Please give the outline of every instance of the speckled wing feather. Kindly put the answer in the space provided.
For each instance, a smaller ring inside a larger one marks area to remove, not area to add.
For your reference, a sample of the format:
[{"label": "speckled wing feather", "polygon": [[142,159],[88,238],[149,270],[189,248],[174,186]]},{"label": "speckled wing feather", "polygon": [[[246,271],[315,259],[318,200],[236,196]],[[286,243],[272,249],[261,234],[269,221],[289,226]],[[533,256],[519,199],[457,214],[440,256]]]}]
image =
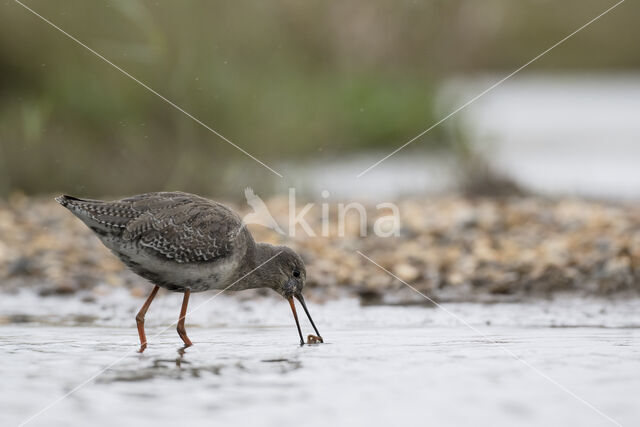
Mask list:
[{"label": "speckled wing feather", "polygon": [[[93,229],[97,234],[106,233],[117,235],[124,241],[138,244],[146,251],[154,255],[172,260],[179,263],[209,262],[230,256],[236,245],[239,234],[244,228],[239,216],[223,205],[191,194],[177,192],[145,193],[144,194],[112,202],[79,199],[68,197],[63,201],[57,200],[70,209]],[[107,230],[98,230],[90,222],[103,227]]]},{"label": "speckled wing feather", "polygon": [[181,193],[156,193],[152,194],[121,200],[132,204],[132,208],[143,213],[127,225],[123,238],[127,240],[138,240],[141,246],[178,262],[206,262],[226,257],[233,251],[237,236],[242,228],[242,221],[235,213],[223,205],[200,197]]}]

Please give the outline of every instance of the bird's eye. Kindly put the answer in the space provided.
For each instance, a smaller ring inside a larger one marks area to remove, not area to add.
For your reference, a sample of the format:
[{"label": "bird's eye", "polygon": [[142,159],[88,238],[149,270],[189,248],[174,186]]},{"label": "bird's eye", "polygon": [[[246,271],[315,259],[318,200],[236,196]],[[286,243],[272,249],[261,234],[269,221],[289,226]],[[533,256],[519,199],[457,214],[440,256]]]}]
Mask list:
[{"label": "bird's eye", "polygon": [[300,277],[300,271],[298,270],[294,270],[293,272],[293,276],[297,278]]}]

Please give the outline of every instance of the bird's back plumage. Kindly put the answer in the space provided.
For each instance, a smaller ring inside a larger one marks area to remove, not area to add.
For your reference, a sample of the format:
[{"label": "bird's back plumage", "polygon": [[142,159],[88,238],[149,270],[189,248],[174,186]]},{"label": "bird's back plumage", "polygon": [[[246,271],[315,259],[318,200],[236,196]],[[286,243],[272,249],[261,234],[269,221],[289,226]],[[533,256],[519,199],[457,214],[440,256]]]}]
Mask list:
[{"label": "bird's back plumage", "polygon": [[136,273],[161,286],[173,290],[188,289],[198,291],[222,287],[232,279],[243,259],[255,247],[255,242],[237,214],[222,204],[192,194],[177,192],[160,192],[143,194],[115,201],[107,201],[83,199],[70,196],[61,196],[55,199],[72,212],[94,231],[106,246]]},{"label": "bird's back plumage", "polygon": [[208,262],[228,256],[237,242],[238,235],[242,230],[242,221],[235,213],[222,204],[193,195],[179,192],[159,192],[143,194],[115,201],[107,201],[83,199],[70,196],[61,196],[55,199],[71,211],[100,236],[122,241],[123,244],[137,244],[154,255],[181,263]]}]

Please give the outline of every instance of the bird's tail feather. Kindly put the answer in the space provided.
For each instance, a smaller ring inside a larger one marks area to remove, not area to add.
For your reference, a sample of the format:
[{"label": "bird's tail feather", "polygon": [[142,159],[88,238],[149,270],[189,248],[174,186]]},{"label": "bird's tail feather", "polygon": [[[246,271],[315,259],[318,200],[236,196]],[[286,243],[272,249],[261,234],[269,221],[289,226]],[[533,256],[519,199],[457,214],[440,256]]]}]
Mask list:
[{"label": "bird's tail feather", "polygon": [[69,206],[74,202],[78,202],[85,201],[82,199],[67,195],[61,195],[55,198],[55,200],[60,204],[65,207]]},{"label": "bird's tail feather", "polygon": [[118,215],[120,211],[117,203],[98,200],[86,199],[79,198],[67,195],[62,195],[55,198],[56,201],[69,210],[89,227],[96,232],[110,230],[123,227],[130,221],[131,217]]}]

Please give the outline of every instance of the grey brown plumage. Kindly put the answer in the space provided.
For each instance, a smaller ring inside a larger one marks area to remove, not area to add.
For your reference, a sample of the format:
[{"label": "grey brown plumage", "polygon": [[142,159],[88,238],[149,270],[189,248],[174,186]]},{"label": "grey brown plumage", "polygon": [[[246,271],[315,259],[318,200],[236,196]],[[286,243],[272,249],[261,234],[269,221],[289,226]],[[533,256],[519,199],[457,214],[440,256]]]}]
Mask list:
[{"label": "grey brown plumage", "polygon": [[237,236],[243,229],[240,217],[224,205],[190,194],[175,192],[163,192],[143,194],[111,202],[96,200],[81,199],[64,195],[55,199],[69,209],[99,235],[107,235],[121,239],[123,243],[136,243],[156,256],[165,257],[178,263],[208,262],[228,256],[234,248]]},{"label": "grey brown plumage", "polygon": [[[303,261],[295,252],[284,246],[275,246],[264,243],[256,243],[238,215],[222,204],[195,195],[179,192],[148,193],[113,201],[91,200],[64,195],[56,198],[59,203],[68,209],[88,226],[114,254],[136,273],[160,287],[184,293],[183,312],[188,301],[189,293],[217,289],[240,290],[261,287],[269,287],[287,298],[293,307],[292,297],[296,297],[302,304],[308,314],[301,292],[306,275]],[[136,318],[138,325],[142,351],[146,346],[146,338],[144,334],[144,314],[155,294],[155,289]],[[179,331],[186,345],[191,344],[184,330],[184,320],[182,316]],[[302,336],[296,316],[296,322],[302,342]]]},{"label": "grey brown plumage", "polygon": [[[59,196],[56,200],[71,211],[96,233],[106,246],[136,273],[157,285],[173,291],[186,291],[198,292],[212,289],[222,289],[239,277],[237,273],[245,272],[241,265],[249,266],[251,257],[255,251],[255,242],[237,214],[222,204],[193,195],[179,192],[160,192],[139,195],[115,201],[90,200],[67,196]],[[251,283],[245,281],[236,283],[233,289],[238,290],[249,288]]]}]

